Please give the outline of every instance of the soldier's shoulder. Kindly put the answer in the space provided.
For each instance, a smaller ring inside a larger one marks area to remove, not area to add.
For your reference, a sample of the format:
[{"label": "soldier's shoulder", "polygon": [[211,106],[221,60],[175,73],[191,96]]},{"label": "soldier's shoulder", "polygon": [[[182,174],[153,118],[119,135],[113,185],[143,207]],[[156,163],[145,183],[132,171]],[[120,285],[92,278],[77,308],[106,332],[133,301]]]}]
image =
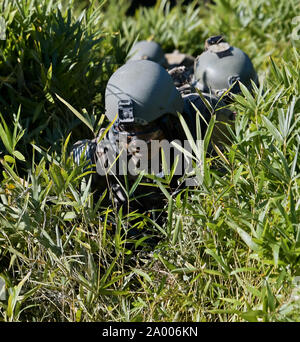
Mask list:
[{"label": "soldier's shoulder", "polygon": [[194,92],[190,92],[192,93],[184,94],[182,96],[184,103],[185,109],[186,107],[187,106],[191,106],[191,104],[197,105],[198,103],[202,102],[201,96],[198,93]]},{"label": "soldier's shoulder", "polygon": [[[191,93],[182,96],[184,101],[184,114],[187,116],[191,117],[195,117],[196,112],[198,111],[202,114],[201,115],[205,120],[209,120],[211,115],[210,113],[212,109],[216,106],[217,100],[217,99],[209,94],[205,93],[200,93],[203,95],[201,96],[197,93]],[[204,97],[205,101],[202,101]]]}]

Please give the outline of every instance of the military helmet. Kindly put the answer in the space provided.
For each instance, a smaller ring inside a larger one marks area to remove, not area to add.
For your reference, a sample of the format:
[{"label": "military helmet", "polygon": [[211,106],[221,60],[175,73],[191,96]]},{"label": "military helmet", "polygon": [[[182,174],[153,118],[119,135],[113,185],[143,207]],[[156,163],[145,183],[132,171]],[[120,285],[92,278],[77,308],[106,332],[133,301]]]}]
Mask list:
[{"label": "military helmet", "polygon": [[201,55],[196,58],[194,66],[194,75],[195,87],[204,92],[212,93],[218,96],[220,96],[231,87],[230,93],[238,93],[240,90],[238,80],[250,90],[251,88],[251,79],[258,85],[258,80],[256,72],[250,59],[247,54],[238,48],[231,46],[226,42],[224,40],[222,36],[213,36],[206,40],[205,46],[205,50]]},{"label": "military helmet", "polygon": [[157,63],[165,67],[167,66],[167,62],[164,55],[164,52],[159,44],[153,41],[139,41],[134,44],[128,54],[128,58],[127,62],[131,61],[140,60],[149,60]]},{"label": "military helmet", "polygon": [[125,124],[134,124],[145,125],[161,117],[166,114],[172,114],[177,116],[177,112],[181,112],[183,108],[183,100],[180,94],[174,84],[171,77],[165,69],[157,63],[147,60],[138,60],[124,65],[115,71],[107,83],[105,95],[105,107],[106,115],[111,122],[118,112],[118,123]]}]

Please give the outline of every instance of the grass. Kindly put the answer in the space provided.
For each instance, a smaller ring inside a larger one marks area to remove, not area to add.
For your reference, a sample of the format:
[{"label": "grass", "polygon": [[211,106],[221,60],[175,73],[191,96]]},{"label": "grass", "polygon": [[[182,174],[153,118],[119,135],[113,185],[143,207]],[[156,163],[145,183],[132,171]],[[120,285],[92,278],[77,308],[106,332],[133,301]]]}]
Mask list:
[{"label": "grass", "polygon": [[[299,40],[293,40],[293,19],[299,12],[299,1],[244,1],[216,0],[214,5],[196,6],[196,1],[187,7],[180,5],[170,8],[167,1],[159,1],[154,8],[138,10],[133,17],[125,17],[128,2],[93,1],[85,8],[79,8],[76,1],[12,1],[2,0],[0,4],[7,26],[7,39],[0,42],[0,132],[1,142],[0,229],[0,276],[5,282],[6,299],[0,301],[0,321],[148,321],[234,322],[239,321],[300,321],[299,285],[300,227],[299,165],[300,125]],[[167,221],[164,225],[155,224],[147,214],[115,210],[103,205],[105,194],[97,202],[91,193],[90,181],[82,181],[89,172],[83,164],[76,166],[69,154],[71,145],[75,140],[95,136],[103,122],[103,96],[107,79],[124,61],[128,50],[136,39],[156,39],[167,52],[176,48],[195,56],[202,51],[206,36],[222,33],[235,45],[247,52],[252,59],[260,78],[260,85],[251,95],[244,87],[232,105],[237,114],[234,126],[226,129],[230,144],[216,151],[215,157],[206,157],[203,183],[197,187],[184,189],[175,196],[170,196],[167,186],[160,185],[169,202],[165,210]],[[134,225],[145,235],[131,235],[130,231]],[[152,243],[150,237],[159,239],[157,244]]]}]

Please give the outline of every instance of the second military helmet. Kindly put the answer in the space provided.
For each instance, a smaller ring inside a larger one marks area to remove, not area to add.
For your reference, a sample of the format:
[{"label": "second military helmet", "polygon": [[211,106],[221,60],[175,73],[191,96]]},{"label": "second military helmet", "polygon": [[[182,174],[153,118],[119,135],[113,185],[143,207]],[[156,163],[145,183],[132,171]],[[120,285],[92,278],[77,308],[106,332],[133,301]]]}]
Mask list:
[{"label": "second military helmet", "polygon": [[238,81],[245,85],[250,91],[251,87],[251,80],[258,84],[258,80],[256,72],[250,59],[247,54],[238,48],[232,46],[223,40],[222,36],[213,36],[206,40],[205,48],[206,50],[201,55],[196,58],[194,68],[194,75],[195,87],[204,92],[210,92],[218,96],[220,96],[231,87],[230,93],[237,93],[240,91]]},{"label": "second military helmet", "polygon": [[183,100],[179,92],[175,86],[171,77],[165,69],[157,63],[147,60],[138,60],[124,65],[118,69],[110,78],[107,84],[105,95],[105,105],[106,115],[110,121],[113,121],[117,113],[119,123],[126,124],[133,124],[146,125],[161,117],[166,114],[172,114],[177,116],[177,112],[182,112],[183,106]]},{"label": "second military helmet", "polygon": [[164,52],[159,44],[153,41],[149,41],[143,40],[145,41],[139,41],[134,44],[128,54],[128,57],[127,62],[129,62],[139,60],[149,60],[157,63],[165,67],[167,66],[167,62],[164,55]]}]

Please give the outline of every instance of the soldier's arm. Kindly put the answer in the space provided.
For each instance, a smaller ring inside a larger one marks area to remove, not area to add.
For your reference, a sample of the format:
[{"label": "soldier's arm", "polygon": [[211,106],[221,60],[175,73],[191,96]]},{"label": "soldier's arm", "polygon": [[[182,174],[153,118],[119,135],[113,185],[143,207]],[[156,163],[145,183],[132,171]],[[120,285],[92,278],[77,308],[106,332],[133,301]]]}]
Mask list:
[{"label": "soldier's arm", "polygon": [[96,168],[95,166],[97,161],[96,158],[97,138],[96,138],[92,140],[85,139],[77,142],[73,145],[72,152],[74,161],[78,166],[82,158],[87,161],[86,168],[93,165],[92,169],[90,168],[88,169],[93,171],[92,178],[92,191],[95,191],[100,196],[107,187],[107,181],[106,177],[100,175],[96,172]]}]

